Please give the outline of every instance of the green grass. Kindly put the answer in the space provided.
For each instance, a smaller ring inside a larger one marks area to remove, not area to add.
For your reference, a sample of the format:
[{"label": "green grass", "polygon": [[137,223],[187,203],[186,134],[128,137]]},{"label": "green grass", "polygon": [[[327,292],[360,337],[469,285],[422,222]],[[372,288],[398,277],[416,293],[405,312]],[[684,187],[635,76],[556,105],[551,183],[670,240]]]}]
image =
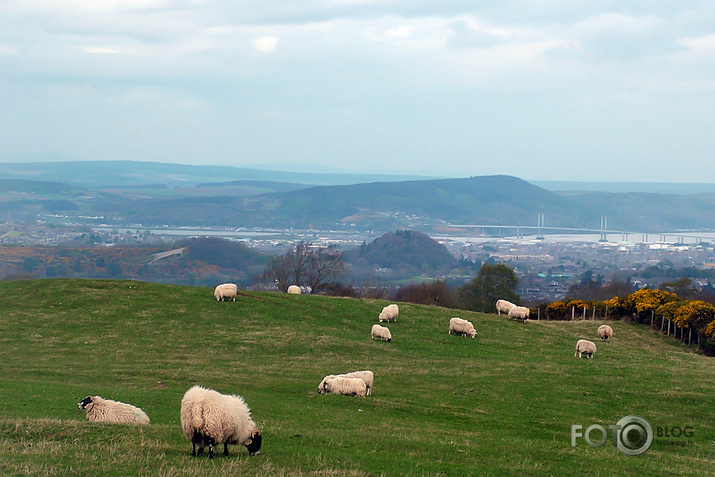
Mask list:
[{"label": "green grass", "polygon": [[[501,317],[401,303],[400,319],[390,325],[393,343],[371,342],[368,331],[386,302],[271,293],[247,293],[234,302],[215,302],[211,289],[160,285],[127,281],[67,280],[0,282],[0,475],[152,476],[295,475],[340,476],[387,475],[712,475],[715,470],[715,361],[643,326],[613,321],[614,337],[611,343],[599,343],[594,360],[573,358],[577,338],[595,339],[598,322],[511,322]],[[183,438],[178,417],[182,393],[195,384],[244,395],[265,438],[261,455],[249,458],[244,448],[232,446],[229,458],[219,452],[215,460],[189,457],[191,444]],[[686,447],[656,443],[642,456],[628,457],[610,445],[592,449],[582,439],[571,447],[571,425],[614,424],[629,413],[646,417],[654,427],[691,426],[696,434],[679,440]],[[88,423],[75,404],[89,393],[142,406],[153,422],[145,428]],[[323,375],[370,368],[375,374],[374,395],[363,399],[315,393]],[[448,319],[457,314],[474,322],[479,334],[474,340],[446,334]]]}]

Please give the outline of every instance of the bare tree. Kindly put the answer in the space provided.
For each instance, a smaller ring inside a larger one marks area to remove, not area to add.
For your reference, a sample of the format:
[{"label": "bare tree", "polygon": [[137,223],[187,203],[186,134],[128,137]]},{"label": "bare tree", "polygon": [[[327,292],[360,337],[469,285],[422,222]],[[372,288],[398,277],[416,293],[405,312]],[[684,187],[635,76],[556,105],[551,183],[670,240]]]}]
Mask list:
[{"label": "bare tree", "polygon": [[345,275],[345,266],[342,252],[336,249],[334,245],[326,247],[321,246],[310,250],[308,256],[306,280],[305,284],[310,287],[311,293],[315,293],[319,291],[327,284],[332,281]]},{"label": "bare tree", "polygon": [[311,293],[317,293],[328,283],[345,275],[345,265],[342,258],[342,252],[336,249],[334,245],[326,246],[315,246],[311,243],[301,241],[284,254],[273,258],[268,262],[263,276],[265,281],[274,281],[280,291],[286,291],[289,285],[305,286],[310,287]]}]

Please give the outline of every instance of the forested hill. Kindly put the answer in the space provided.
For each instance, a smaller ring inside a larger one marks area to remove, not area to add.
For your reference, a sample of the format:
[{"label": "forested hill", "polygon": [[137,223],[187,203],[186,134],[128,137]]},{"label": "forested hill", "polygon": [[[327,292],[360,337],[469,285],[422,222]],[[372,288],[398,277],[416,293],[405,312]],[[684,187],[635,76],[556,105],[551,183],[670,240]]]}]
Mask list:
[{"label": "forested hill", "polygon": [[520,223],[534,223],[539,212],[549,210],[550,224],[566,226],[582,225],[586,222],[579,208],[572,205],[568,199],[510,176],[486,176],[461,179],[369,183],[344,186],[321,186],[280,193],[257,195],[247,197],[223,196],[165,200],[141,201],[128,205],[122,202],[106,203],[104,208],[120,214],[127,220],[138,223],[160,223],[194,225],[240,224],[245,226],[315,228],[330,228],[341,225],[381,230],[424,226],[431,227],[453,223],[511,224]]},{"label": "forested hill", "polygon": [[447,249],[444,245],[440,244],[425,234],[415,231],[399,231],[384,234],[373,241],[347,251],[343,255],[344,260],[352,265],[351,275],[359,279],[363,279],[371,276],[385,278],[406,278],[424,275],[432,277],[448,274],[459,266],[459,262]]},{"label": "forested hill", "polygon": [[[58,221],[64,216],[68,222],[93,225],[89,217],[96,217],[103,225],[188,226],[363,230],[383,232],[398,229],[415,229],[432,232],[454,225],[536,225],[538,214],[544,213],[546,227],[599,228],[600,217],[607,216],[609,229],[636,232],[658,232],[715,229],[715,194],[678,194],[583,192],[552,192],[512,176],[482,176],[469,178],[367,182],[347,185],[312,186],[302,183],[251,179],[251,174],[223,175],[224,169],[209,169],[212,173],[196,175],[190,182],[183,179],[200,170],[194,166],[148,165],[148,175],[144,176],[140,167],[130,162],[130,172],[116,174],[126,185],[81,188],[56,182],[17,179],[1,180],[9,165],[0,164],[0,219],[9,222],[34,222],[40,220]],[[50,169],[32,170],[32,164],[24,164],[25,169],[13,168],[12,173],[37,174],[37,178],[50,177]],[[90,168],[77,179],[92,181],[93,174]],[[76,164],[66,164],[68,172],[76,170]],[[142,180],[129,183],[131,174]],[[295,174],[293,180],[306,179]]]}]

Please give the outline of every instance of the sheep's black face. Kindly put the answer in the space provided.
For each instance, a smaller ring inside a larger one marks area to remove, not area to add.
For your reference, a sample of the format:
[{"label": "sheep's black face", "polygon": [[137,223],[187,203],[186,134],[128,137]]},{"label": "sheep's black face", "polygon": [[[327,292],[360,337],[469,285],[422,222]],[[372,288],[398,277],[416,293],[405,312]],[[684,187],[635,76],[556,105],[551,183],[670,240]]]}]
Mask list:
[{"label": "sheep's black face", "polygon": [[92,403],[92,398],[89,396],[88,396],[78,403],[78,408],[81,409],[85,409],[88,404]]},{"label": "sheep's black face", "polygon": [[256,430],[253,435],[249,444],[245,446],[247,449],[250,455],[255,455],[259,454],[261,449],[262,443],[262,435]]}]

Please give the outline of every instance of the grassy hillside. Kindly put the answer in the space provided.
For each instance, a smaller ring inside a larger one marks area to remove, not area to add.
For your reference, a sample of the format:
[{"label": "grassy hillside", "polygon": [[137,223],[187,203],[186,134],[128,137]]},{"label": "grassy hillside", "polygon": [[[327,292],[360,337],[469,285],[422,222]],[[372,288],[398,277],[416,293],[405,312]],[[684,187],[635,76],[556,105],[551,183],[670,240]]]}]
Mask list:
[{"label": "grassy hillside", "polygon": [[[391,324],[393,343],[371,342],[368,332],[385,302],[269,293],[243,294],[234,302],[214,302],[211,289],[119,281],[44,280],[0,283],[0,430],[2,437],[1,475],[76,475],[81,476],[178,475],[558,475],[711,475],[715,464],[714,380],[715,360],[701,356],[643,327],[615,321],[613,342],[601,344],[594,360],[572,358],[575,340],[594,336],[598,322],[515,323],[493,315],[459,313],[474,322],[479,334],[475,340],[447,335],[447,322],[455,311],[402,303],[399,321]],[[244,448],[232,447],[230,457],[190,458],[190,443],[183,438],[178,418],[182,394],[194,383],[245,396],[265,437],[261,455],[249,458]],[[628,414],[642,415],[654,426],[691,426],[695,433],[684,447],[655,443],[646,454],[630,458],[610,445],[592,449],[582,442],[571,448],[571,425],[613,424]],[[153,420],[149,427],[137,428],[87,423],[75,403],[91,393],[141,406]],[[325,374],[368,368],[375,372],[374,395],[365,399],[316,394],[317,384]]]}]

